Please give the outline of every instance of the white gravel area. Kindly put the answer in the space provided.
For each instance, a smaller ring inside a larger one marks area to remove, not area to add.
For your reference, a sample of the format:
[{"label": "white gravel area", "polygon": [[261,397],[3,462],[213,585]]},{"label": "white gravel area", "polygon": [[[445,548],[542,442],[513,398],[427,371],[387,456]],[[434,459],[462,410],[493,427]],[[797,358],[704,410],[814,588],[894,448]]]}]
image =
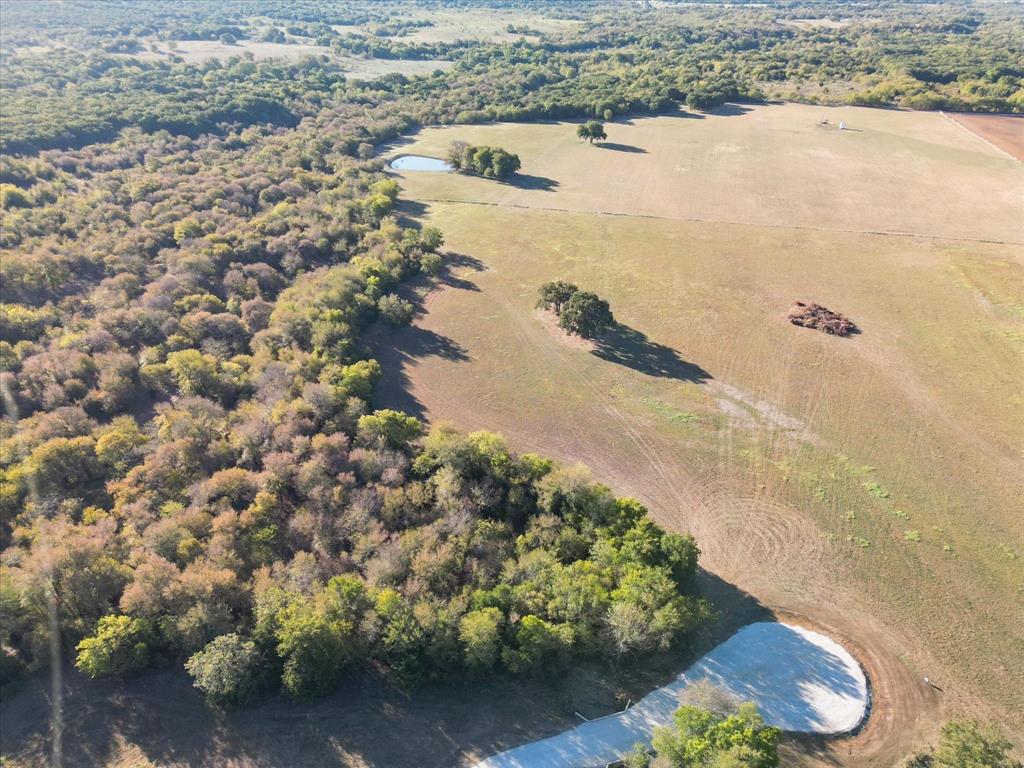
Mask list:
[{"label": "white gravel area", "polygon": [[762,622],[748,625],[697,661],[693,666],[669,684],[652,692],[625,711],[587,722],[555,736],[508,750],[478,763],[476,768],[589,768],[607,765],[625,755],[637,742],[650,743],[654,727],[670,724],[682,689],[703,678],[743,699],[756,702],[766,722],[790,732],[836,734],[854,730],[866,716],[869,705],[869,690],[864,671],[850,653],[832,639],[814,631],[777,622]]}]

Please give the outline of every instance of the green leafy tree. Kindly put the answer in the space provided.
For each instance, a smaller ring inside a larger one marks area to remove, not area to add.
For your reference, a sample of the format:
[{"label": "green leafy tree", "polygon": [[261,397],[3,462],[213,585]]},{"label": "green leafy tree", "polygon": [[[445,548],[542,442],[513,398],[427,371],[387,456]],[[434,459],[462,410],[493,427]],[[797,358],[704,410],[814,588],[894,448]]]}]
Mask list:
[{"label": "green leafy tree", "polygon": [[249,699],[258,686],[261,677],[264,661],[254,642],[233,632],[215,638],[200,651],[191,656],[184,666],[193,679],[194,686],[203,692],[209,702],[219,706],[239,705]]},{"label": "green leafy tree", "polygon": [[153,627],[148,620],[121,615],[109,615],[100,619],[95,633],[83,639],[77,646],[76,667],[93,678],[115,675],[125,675],[140,671],[149,665],[156,638]]},{"label": "green leafy tree", "polygon": [[451,148],[448,159],[449,163],[454,169],[463,173],[480,175],[488,178],[505,179],[518,171],[521,167],[520,158],[516,155],[498,147],[468,145],[463,142],[454,142]]},{"label": "green leafy tree", "polygon": [[400,412],[388,409],[383,409],[361,417],[358,421],[358,439],[365,444],[381,443],[392,448],[405,448],[422,433],[422,424],[415,418]]},{"label": "green leafy tree", "polygon": [[364,585],[356,577],[334,577],[312,600],[297,595],[272,617],[266,610],[257,627],[259,634],[264,634],[269,630],[259,624],[272,625],[277,643],[276,651],[284,663],[282,681],[285,690],[298,698],[309,698],[326,693],[334,688],[353,664],[367,655],[367,640],[359,630],[372,610],[372,602]]},{"label": "green leafy tree", "polygon": [[130,416],[122,416],[114,419],[108,427],[102,430],[95,444],[95,453],[101,464],[108,469],[109,475],[122,476],[136,463],[142,458],[143,453],[142,449],[148,441],[135,420]]},{"label": "green leafy tree", "polygon": [[625,757],[622,762],[623,768],[650,768],[651,764],[651,757],[646,747],[642,744],[638,743],[634,747]]},{"label": "green leafy tree", "polygon": [[592,338],[615,323],[607,301],[600,299],[595,293],[584,291],[577,291],[569,299],[563,307],[559,317],[559,324],[564,330],[585,338]]},{"label": "green leafy tree", "polygon": [[377,594],[375,602],[376,613],[380,620],[380,629],[375,644],[375,652],[395,673],[399,680],[406,684],[412,684],[423,678],[425,674],[422,655],[426,644],[426,635],[405,598],[393,589],[385,589]]},{"label": "green leafy tree", "polygon": [[436,252],[444,243],[444,237],[442,232],[439,228],[432,226],[424,226],[419,234],[418,244],[425,252],[430,253]]},{"label": "green leafy tree", "polygon": [[467,613],[461,620],[459,628],[459,638],[463,648],[465,664],[470,670],[477,672],[486,672],[493,667],[499,655],[501,643],[501,626],[503,618],[501,613],[497,608],[489,607]]},{"label": "green leafy tree", "polygon": [[662,566],[648,566],[638,562],[625,565],[617,588],[611,593],[612,605],[610,620],[612,634],[620,653],[668,649],[675,638],[703,618],[699,603],[691,604],[692,598],[683,598],[669,568]]},{"label": "green leafy tree", "polygon": [[505,648],[502,652],[503,663],[515,674],[538,674],[558,671],[563,665],[572,646],[573,634],[571,627],[567,625],[555,625],[533,615],[526,615],[518,623],[515,635],[515,647]]},{"label": "green leafy tree", "polygon": [[539,298],[537,306],[540,308],[553,310],[556,314],[560,314],[564,306],[579,289],[575,284],[562,281],[550,281],[542,285],[539,290]]},{"label": "green leafy tree", "polygon": [[25,469],[35,480],[42,492],[80,492],[86,486],[101,477],[102,470],[96,455],[96,442],[89,436],[72,437],[55,437],[35,447],[25,462]]},{"label": "green leafy tree", "polygon": [[931,764],[934,768],[1021,768],[1022,764],[1011,758],[1010,753],[1014,745],[1007,740],[995,725],[981,723],[975,720],[955,720],[946,724],[942,729],[938,748],[933,757]]},{"label": "green leafy tree", "polygon": [[304,602],[296,602],[288,606],[280,618],[277,633],[277,651],[284,662],[282,680],[283,688],[297,698],[309,698],[327,693],[335,687],[342,677],[352,659],[351,628],[332,621],[314,605]]},{"label": "green leafy tree", "polygon": [[363,360],[345,366],[335,365],[326,366],[320,376],[320,381],[331,386],[334,390],[335,400],[340,403],[344,403],[349,397],[356,397],[368,401],[371,396],[374,386],[381,376],[382,372],[380,365],[376,360]]},{"label": "green leafy tree", "polygon": [[387,322],[396,327],[408,325],[412,320],[414,312],[413,305],[408,301],[394,294],[389,294],[378,299],[378,308],[382,316]]},{"label": "green leafy tree", "polygon": [[609,574],[588,560],[578,560],[567,565],[555,567],[546,577],[549,599],[546,607],[549,617],[573,628],[575,642],[585,648],[592,649],[597,647],[610,603],[608,590]]},{"label": "green leafy tree", "polygon": [[187,218],[180,221],[174,226],[173,235],[175,242],[180,245],[187,240],[198,238],[204,236],[204,231],[200,223],[195,218]]},{"label": "green leafy tree", "polygon": [[604,126],[600,121],[595,120],[591,120],[577,127],[577,137],[591,143],[604,141],[607,137]]},{"label": "green leafy tree", "polygon": [[182,394],[204,396],[216,400],[220,393],[220,383],[218,373],[218,361],[214,356],[202,353],[194,348],[171,353],[167,358],[167,365],[174,377],[178,387]]},{"label": "green leafy tree", "polygon": [[745,768],[773,768],[778,765],[778,746],[782,733],[780,729],[766,726],[753,703],[748,702],[739,705],[735,714],[720,715],[690,706],[683,706],[676,710],[672,726],[656,729],[653,741],[658,758],[671,768],[696,768],[700,766],[741,766]]}]

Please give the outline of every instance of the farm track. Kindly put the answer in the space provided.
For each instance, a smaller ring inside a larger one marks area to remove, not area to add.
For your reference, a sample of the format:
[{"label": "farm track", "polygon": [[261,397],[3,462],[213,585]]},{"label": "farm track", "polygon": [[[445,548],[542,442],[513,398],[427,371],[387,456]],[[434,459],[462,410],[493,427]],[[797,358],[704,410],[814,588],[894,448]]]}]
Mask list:
[{"label": "farm track", "polygon": [[767,223],[702,217],[685,217],[635,213],[596,209],[580,209],[498,202],[422,197],[420,202],[545,211],[549,212],[621,217],[626,218],[704,223],[767,229],[820,232],[931,240],[955,243],[970,243],[1000,245],[1024,245],[1024,240],[1020,241],[961,237],[889,230],[855,229],[811,226],[807,225]]}]

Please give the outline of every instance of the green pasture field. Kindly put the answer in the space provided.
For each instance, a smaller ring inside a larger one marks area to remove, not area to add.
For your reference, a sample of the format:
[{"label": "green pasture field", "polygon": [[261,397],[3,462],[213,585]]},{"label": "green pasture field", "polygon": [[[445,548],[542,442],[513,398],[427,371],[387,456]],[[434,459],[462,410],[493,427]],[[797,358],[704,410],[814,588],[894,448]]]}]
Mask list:
[{"label": "green pasture field", "polygon": [[[391,337],[380,357],[404,375],[380,391],[380,398],[462,426],[502,431],[516,447],[583,463],[620,492],[640,497],[662,523],[697,534],[707,568],[771,606],[823,622],[856,646],[880,647],[905,670],[908,689],[927,675],[944,690],[913,693],[945,716],[958,710],[1001,717],[1020,734],[1024,729],[1024,221],[1021,212],[1024,167],[938,114],[790,105],[728,108],[704,117],[663,117],[608,123],[605,147],[579,143],[574,124],[508,124],[430,129],[393,152],[443,156],[452,140],[503,147],[521,155],[522,173],[508,183],[445,173],[398,173],[409,213],[443,229],[453,271],[426,299],[417,324]],[[569,338],[534,307],[539,284],[564,279],[607,298],[621,327],[595,344]],[[816,301],[852,317],[862,332],[845,340],[790,325],[785,314],[793,300]],[[904,724],[929,734],[938,716]]]}]

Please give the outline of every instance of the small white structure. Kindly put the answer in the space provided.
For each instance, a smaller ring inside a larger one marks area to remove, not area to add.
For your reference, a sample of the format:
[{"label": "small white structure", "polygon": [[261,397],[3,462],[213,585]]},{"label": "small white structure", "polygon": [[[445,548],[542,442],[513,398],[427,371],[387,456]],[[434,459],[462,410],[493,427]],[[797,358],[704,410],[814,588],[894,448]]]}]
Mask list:
[{"label": "small white structure", "polygon": [[846,129],[846,125],[845,122],[841,121],[840,120],[839,126],[839,130],[844,130]]}]

